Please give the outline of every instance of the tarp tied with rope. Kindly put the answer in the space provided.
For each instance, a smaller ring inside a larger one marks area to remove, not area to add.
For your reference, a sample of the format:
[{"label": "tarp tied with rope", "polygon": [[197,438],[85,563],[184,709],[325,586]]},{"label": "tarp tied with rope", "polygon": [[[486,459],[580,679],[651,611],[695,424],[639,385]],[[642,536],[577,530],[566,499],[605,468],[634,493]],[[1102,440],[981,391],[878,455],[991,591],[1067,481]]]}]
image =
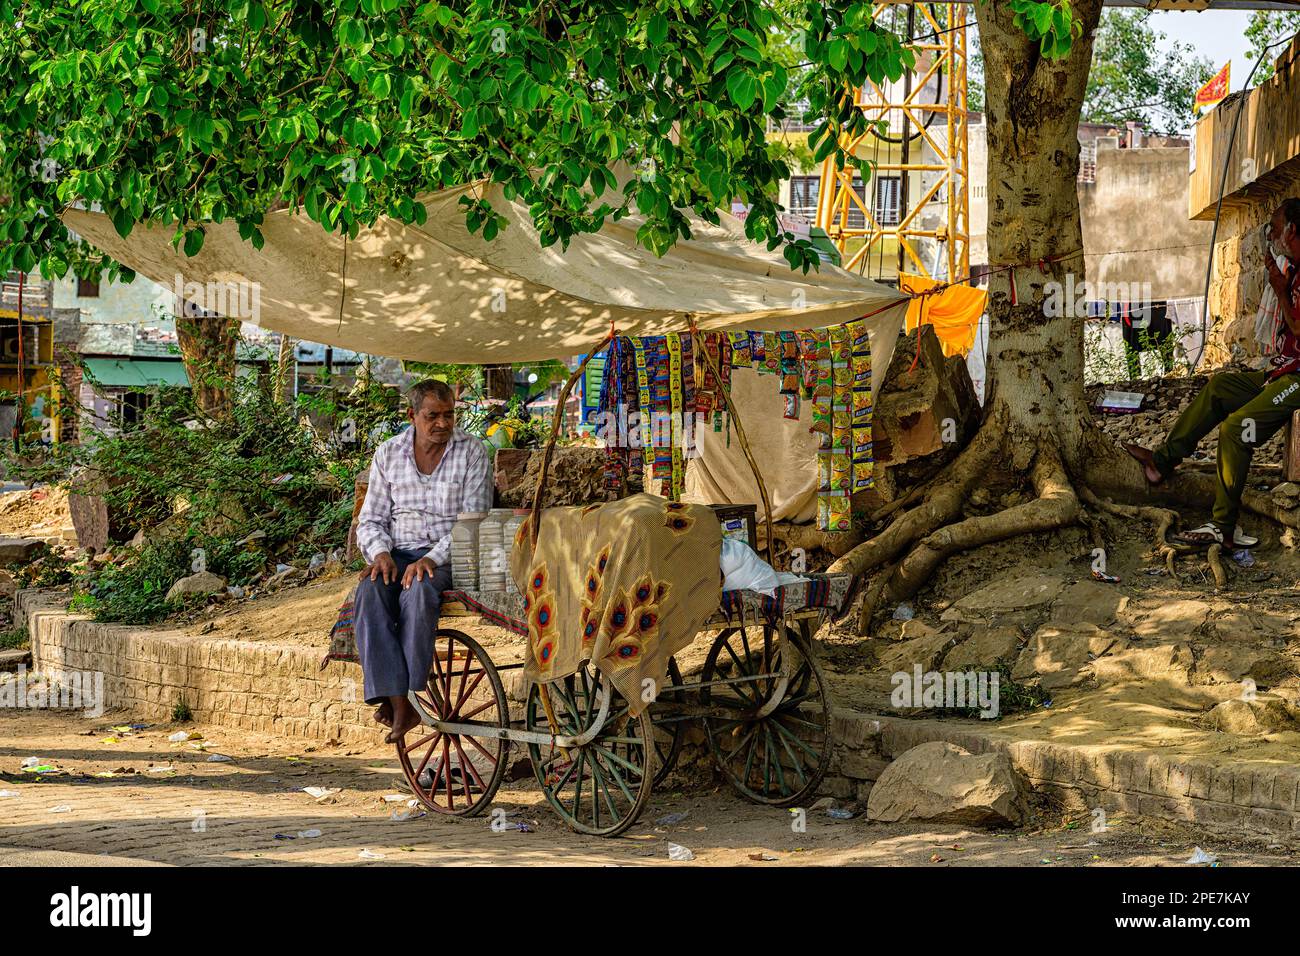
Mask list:
[{"label": "tarp tied with rope", "polygon": [[[575,236],[567,248],[541,248],[527,207],[506,199],[498,185],[474,184],[424,196],[427,220],[420,226],[383,218],[351,241],[288,209],[269,214],[261,228],[266,243],[260,251],[240,238],[235,223],[208,224],[202,250],[191,259],[172,246],[173,227],[142,223],[124,240],[104,214],[73,208],[64,213],[65,224],[114,259],[166,287],[180,289],[196,306],[245,319],[304,340],[407,359],[470,364],[568,358],[602,341],[614,324],[622,335],[641,336],[686,330],[692,318],[701,330],[741,329],[787,331],[835,325],[873,313],[889,333],[871,344],[883,372],[906,306],[906,297],[888,287],[827,264],[806,275],[792,271],[782,254],[745,239],[741,223],[724,213],[718,227],[691,216],[692,236],[660,258],[635,243],[639,217],[609,223],[597,234]],[[508,222],[491,242],[467,230],[460,199],[467,196],[485,198]],[[238,290],[240,306],[257,312],[247,316],[229,307],[232,288]]]}]

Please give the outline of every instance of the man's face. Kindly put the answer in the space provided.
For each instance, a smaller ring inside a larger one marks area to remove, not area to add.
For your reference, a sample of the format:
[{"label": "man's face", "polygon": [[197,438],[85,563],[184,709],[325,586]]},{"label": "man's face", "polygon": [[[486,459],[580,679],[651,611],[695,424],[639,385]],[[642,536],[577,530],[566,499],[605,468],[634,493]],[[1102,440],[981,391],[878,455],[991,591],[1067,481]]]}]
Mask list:
[{"label": "man's face", "polygon": [[1296,234],[1296,229],[1288,222],[1282,209],[1278,208],[1272,217],[1268,234],[1269,238],[1285,256],[1293,260],[1300,260],[1300,238]]},{"label": "man's face", "polygon": [[435,396],[426,396],[418,410],[408,409],[408,416],[418,436],[422,441],[434,444],[444,444],[449,441],[455,425],[455,415],[454,400],[442,399]]}]

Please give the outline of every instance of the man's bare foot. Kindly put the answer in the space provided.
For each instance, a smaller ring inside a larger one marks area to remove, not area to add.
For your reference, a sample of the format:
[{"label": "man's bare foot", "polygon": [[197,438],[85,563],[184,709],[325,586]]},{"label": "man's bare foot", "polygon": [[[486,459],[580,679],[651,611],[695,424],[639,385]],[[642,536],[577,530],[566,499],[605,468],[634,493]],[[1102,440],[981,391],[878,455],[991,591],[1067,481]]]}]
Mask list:
[{"label": "man's bare foot", "polygon": [[420,724],[420,716],[405,697],[393,697],[392,702],[392,712],[393,716],[392,729],[385,739],[387,743],[397,744],[401,742],[406,734]]},{"label": "man's bare foot", "polygon": [[1131,443],[1126,443],[1121,447],[1142,465],[1145,477],[1150,484],[1157,485],[1163,482],[1164,477],[1156,466],[1153,453],[1149,450],[1139,445]]},{"label": "man's bare foot", "polygon": [[374,720],[387,727],[392,727],[393,723],[393,708],[390,701],[384,699],[376,708],[373,715]]}]

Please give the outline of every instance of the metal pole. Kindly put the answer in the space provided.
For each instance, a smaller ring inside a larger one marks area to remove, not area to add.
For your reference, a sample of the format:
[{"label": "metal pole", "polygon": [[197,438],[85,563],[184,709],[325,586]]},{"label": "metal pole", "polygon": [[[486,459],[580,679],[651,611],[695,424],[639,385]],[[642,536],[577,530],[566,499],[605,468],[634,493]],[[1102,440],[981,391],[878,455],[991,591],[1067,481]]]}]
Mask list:
[{"label": "metal pole", "polygon": [[[903,117],[900,163],[904,168],[899,170],[899,190],[898,223],[902,223],[907,217],[909,205],[910,175],[906,168],[910,162],[910,121],[908,113],[904,108],[901,112]],[[900,283],[905,263],[904,243],[901,226],[895,224],[895,232],[897,244],[897,272]],[[909,3],[907,10],[907,37],[912,38],[915,34],[915,7]],[[910,98],[912,90],[912,72],[908,71],[904,77],[903,103],[907,103]],[[880,183],[877,179],[876,196],[880,197]]]}]

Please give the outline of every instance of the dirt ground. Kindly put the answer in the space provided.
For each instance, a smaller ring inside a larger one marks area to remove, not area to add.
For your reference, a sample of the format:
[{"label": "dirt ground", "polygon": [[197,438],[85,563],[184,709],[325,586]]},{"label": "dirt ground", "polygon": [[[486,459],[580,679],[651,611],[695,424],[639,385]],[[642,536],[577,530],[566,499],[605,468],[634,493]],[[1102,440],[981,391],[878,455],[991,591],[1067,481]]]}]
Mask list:
[{"label": "dirt ground", "polygon": [[[1300,703],[1300,558],[1266,531],[1249,567],[1237,567],[1229,587],[1218,591],[1203,556],[1194,555],[1179,559],[1177,582],[1150,553],[1151,529],[1140,526],[1109,529],[1106,572],[1121,579],[1111,585],[1091,581],[1092,542],[1082,530],[1019,538],[950,559],[907,607],[916,623],[888,619],[865,641],[852,632],[852,620],[822,630],[826,670],[837,702],[867,712],[897,712],[890,704],[892,666],[883,665],[919,623],[958,639],[983,627],[952,619],[951,610],[964,597],[983,588],[1035,576],[1058,579],[1067,587],[1087,589],[1092,603],[1068,610],[1007,609],[989,620],[1020,631],[1021,650],[1044,620],[1067,620],[1077,614],[1101,622],[1107,615],[1097,607],[1106,603],[1113,612],[1102,630],[1127,642],[1132,654],[1184,647],[1190,652],[1190,670],[1174,666],[1135,678],[1088,679],[1046,693],[1050,704],[980,722],[980,729],[1012,739],[1050,739],[1054,742],[1173,753],[1223,762],[1253,760],[1294,764],[1300,756],[1300,725],[1290,731],[1250,737],[1206,729],[1202,717],[1216,704],[1242,695],[1244,678],[1231,667],[1235,660],[1250,664],[1259,691]],[[944,712],[912,712],[912,716],[944,717]]]},{"label": "dirt ground", "polygon": [[[0,788],[20,795],[0,798],[0,847],[110,854],[141,861],[358,863],[362,849],[384,854],[384,862],[559,863],[666,863],[669,841],[689,847],[702,864],[1130,865],[1181,865],[1195,843],[1219,854],[1225,864],[1291,863],[1289,852],[1253,844],[1234,847],[1183,827],[1122,820],[1100,835],[1041,806],[1039,828],[1012,833],[843,821],[810,811],[806,833],[792,832],[787,812],[755,807],[734,796],[700,768],[688,786],[656,795],[638,828],[612,842],[572,834],[550,812],[530,779],[505,785],[496,804],[532,830],[493,831],[486,821],[430,817],[397,822],[382,795],[402,792],[402,776],[388,750],[308,749],[221,728],[198,728],[230,762],[208,763],[208,754],[165,740],[172,727],[150,727],[122,736],[110,728],[135,722],[125,713],[88,723],[72,715],[0,712]],[[953,638],[953,647],[995,626],[1014,628],[1019,655],[1046,622],[1074,616],[1096,621],[1138,655],[1185,647],[1188,660],[1146,674],[1098,679],[1108,651],[1086,662],[1085,677],[1045,693],[1043,703],[978,723],[980,730],[1004,738],[1146,750],[1222,763],[1295,763],[1300,753],[1300,727],[1246,737],[1207,728],[1204,715],[1217,703],[1240,695],[1242,673],[1261,675],[1260,690],[1300,706],[1300,556],[1268,530],[1248,565],[1232,564],[1233,580],[1219,591],[1202,556],[1183,557],[1172,580],[1150,553],[1150,528],[1108,521],[1102,529],[1108,570],[1119,582],[1094,583],[1090,571],[1095,540],[1083,529],[1019,538],[949,559],[925,589],[864,640],[851,633],[851,620],[823,628],[818,637],[834,703],[868,713],[890,713],[891,672],[919,626]],[[338,608],[356,578],[348,574],[239,601],[222,600],[158,627],[220,638],[326,647]],[[1089,595],[1079,607],[1004,608],[981,624],[959,613],[970,594],[1038,576]],[[24,493],[0,496],[0,533],[34,534],[63,522],[67,505],[53,491],[43,500]],[[521,659],[524,639],[468,616],[447,616],[445,624],[470,632],[500,663]],[[50,759],[69,773],[34,781],[18,765],[33,754]],[[678,656],[687,679],[702,663],[710,643],[701,639]],[[307,784],[341,788],[330,803],[318,805],[300,790]],[[680,824],[655,826],[655,819],[687,811]],[[913,710],[908,715],[957,719],[949,712]],[[210,822],[206,831],[190,828],[198,811]],[[996,493],[983,507],[1006,506]],[[321,837],[295,836],[314,827]]]},{"label": "dirt ground", "polygon": [[75,534],[67,500],[69,495],[66,490],[55,487],[44,486],[30,491],[15,491],[0,493],[0,536],[43,538],[75,541]]},{"label": "dirt ground", "polygon": [[[158,725],[125,732],[113,728],[132,720],[128,714],[109,714],[91,721],[75,713],[0,711],[0,794],[0,819],[0,864],[84,862],[93,857],[108,862],[152,862],[183,865],[695,865],[790,866],[808,865],[1013,866],[1035,867],[1184,866],[1196,845],[1217,857],[1221,866],[1295,865],[1300,857],[1281,847],[1225,841],[1185,828],[1111,816],[1106,831],[1091,833],[1089,821],[1052,818],[1036,829],[1000,832],[943,826],[868,823],[861,815],[843,821],[809,809],[804,832],[795,832],[790,811],[751,805],[722,788],[669,790],[653,797],[639,824],[619,839],[601,839],[573,833],[551,812],[531,778],[505,785],[494,801],[508,827],[493,829],[491,817],[392,819],[407,810],[404,780],[389,749],[297,748],[270,737],[188,724],[182,728],[201,738],[176,744],[167,740],[179,725]],[[38,777],[19,769],[30,756],[62,772]],[[670,842],[693,852],[694,862],[669,861]],[[339,791],[320,803],[302,790],[310,785]],[[673,814],[686,814],[677,823],[655,822]]]}]

